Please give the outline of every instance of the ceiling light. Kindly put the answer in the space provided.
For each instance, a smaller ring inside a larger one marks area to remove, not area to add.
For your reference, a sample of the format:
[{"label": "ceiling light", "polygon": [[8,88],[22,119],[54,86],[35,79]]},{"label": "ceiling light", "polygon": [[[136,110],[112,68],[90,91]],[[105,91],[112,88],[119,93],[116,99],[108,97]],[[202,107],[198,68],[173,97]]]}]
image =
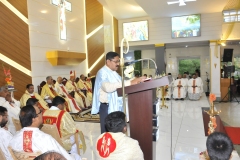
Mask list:
[{"label": "ceiling light", "polygon": [[184,46],[187,47],[188,47],[188,45]]},{"label": "ceiling light", "polygon": [[47,13],[47,10],[43,10],[39,12],[46,14],[44,13]]},{"label": "ceiling light", "polygon": [[221,43],[222,46],[226,46],[226,44],[225,43]]}]

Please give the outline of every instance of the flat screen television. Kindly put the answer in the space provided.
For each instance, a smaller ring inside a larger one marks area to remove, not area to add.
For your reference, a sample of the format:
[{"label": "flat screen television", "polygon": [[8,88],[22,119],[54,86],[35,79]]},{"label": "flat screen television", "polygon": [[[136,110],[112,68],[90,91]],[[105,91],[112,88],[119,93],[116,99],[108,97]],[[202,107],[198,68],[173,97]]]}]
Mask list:
[{"label": "flat screen television", "polygon": [[201,15],[199,14],[195,14],[193,15],[182,16],[176,17],[172,17],[172,38],[179,38],[192,37],[196,37],[201,36]]},{"label": "flat screen television", "polygon": [[148,38],[148,21],[146,20],[142,21],[132,22],[129,22],[123,23],[123,37],[127,39],[129,41],[143,41],[148,40],[149,36]]}]

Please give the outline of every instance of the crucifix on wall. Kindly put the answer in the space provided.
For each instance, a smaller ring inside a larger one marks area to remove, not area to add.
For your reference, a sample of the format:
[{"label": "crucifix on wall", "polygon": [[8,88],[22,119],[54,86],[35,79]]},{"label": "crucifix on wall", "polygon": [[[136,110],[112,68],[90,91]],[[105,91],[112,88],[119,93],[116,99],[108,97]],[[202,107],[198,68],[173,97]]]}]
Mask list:
[{"label": "crucifix on wall", "polygon": [[71,3],[65,0],[51,0],[52,4],[56,5],[57,7],[58,5],[58,10],[59,14],[58,15],[58,23],[60,34],[60,39],[62,40],[66,40],[67,35],[66,24],[66,15],[65,11],[68,10],[68,11],[72,11],[72,8]]}]

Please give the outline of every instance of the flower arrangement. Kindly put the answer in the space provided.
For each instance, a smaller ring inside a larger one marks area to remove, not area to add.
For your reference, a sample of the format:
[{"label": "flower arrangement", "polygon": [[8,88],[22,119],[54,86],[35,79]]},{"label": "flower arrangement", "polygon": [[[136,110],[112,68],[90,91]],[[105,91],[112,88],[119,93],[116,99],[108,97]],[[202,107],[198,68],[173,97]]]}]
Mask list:
[{"label": "flower arrangement", "polygon": [[12,81],[12,77],[10,68],[6,69],[4,65],[2,64],[3,69],[5,77],[5,80],[7,84],[9,89],[14,89],[13,82]]},{"label": "flower arrangement", "polygon": [[216,100],[216,98],[215,94],[210,93],[209,98],[210,103],[214,103],[212,102]]}]

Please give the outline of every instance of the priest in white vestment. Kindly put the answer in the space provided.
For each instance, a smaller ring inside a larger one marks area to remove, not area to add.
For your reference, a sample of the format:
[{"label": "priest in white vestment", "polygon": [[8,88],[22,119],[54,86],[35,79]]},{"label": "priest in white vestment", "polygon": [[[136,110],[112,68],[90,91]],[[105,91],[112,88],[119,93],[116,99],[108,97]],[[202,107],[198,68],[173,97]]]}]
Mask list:
[{"label": "priest in white vestment", "polygon": [[[38,107],[34,107],[30,105],[29,105],[22,108],[20,114],[20,121],[23,128],[18,132],[16,134],[12,139],[9,144],[13,150],[19,151],[30,152],[39,152],[44,153],[48,151],[53,151],[57,152],[61,154],[68,160],[73,160],[74,158],[70,156],[62,146],[51,136],[39,130],[39,128],[42,124],[43,120],[42,119],[42,112]],[[80,156],[75,159],[81,160]]]},{"label": "priest in white vestment", "polygon": [[0,132],[0,147],[6,159],[7,160],[13,160],[13,159],[8,149],[9,142],[10,142],[13,136],[9,131],[2,127],[6,126],[6,125],[8,121],[8,113],[6,108],[1,106],[0,107],[0,127],[1,125]]},{"label": "priest in white vestment", "polygon": [[20,102],[16,100],[12,97],[11,96],[6,86],[2,86],[0,89],[0,106],[1,106],[5,107],[8,111],[8,122],[7,127],[8,125],[8,130],[14,135],[16,132],[16,130],[12,120],[12,118],[17,119],[19,119],[20,106]]},{"label": "priest in white vestment", "polygon": [[97,157],[95,158],[98,160],[144,160],[143,152],[142,151],[137,140],[135,140],[127,136],[126,135],[127,128],[125,120],[125,115],[124,113],[120,111],[116,111],[109,114],[106,118],[105,124],[107,129],[110,132],[106,132],[100,135],[97,140],[95,147],[95,153]]},{"label": "priest in white vestment", "polygon": [[62,77],[58,77],[57,80],[56,84],[55,85],[57,93],[63,97],[67,98],[69,102],[70,106],[70,112],[73,113],[77,113],[81,111],[81,110],[76,101],[68,92],[67,88],[62,84]]},{"label": "priest in white vestment", "polygon": [[81,108],[87,108],[91,106],[91,103],[80,89],[78,88],[76,83],[75,82],[75,75],[71,70],[70,74],[70,78],[66,83],[66,85],[65,85],[68,91],[68,93],[69,93],[73,92],[74,94],[74,96],[78,104]]},{"label": "priest in white vestment", "polygon": [[43,98],[37,93],[34,92],[34,86],[33,84],[29,84],[26,86],[26,90],[25,92],[21,98],[20,100],[21,106],[21,107],[26,106],[26,103],[29,98],[34,98],[38,99],[39,104],[41,108],[45,110],[48,109],[49,109],[49,107],[47,103],[48,102],[45,102]]},{"label": "priest in white vestment", "polygon": [[191,78],[188,82],[188,96],[190,100],[199,100],[201,96],[201,83],[199,79],[197,79],[195,74],[192,75],[192,80]]},{"label": "priest in white vestment", "polygon": [[196,79],[198,79],[200,81],[201,85],[200,87],[201,91],[199,92],[203,93],[204,92],[203,87],[203,82],[201,76],[200,78],[198,72],[194,73],[196,74]]},{"label": "priest in white vestment", "polygon": [[185,80],[182,80],[182,76],[180,73],[178,76],[178,79],[175,80],[173,86],[173,98],[176,100],[180,100],[178,99],[184,100],[184,99],[186,96],[186,90],[185,88],[187,85]]},{"label": "priest in white vestment", "polygon": [[85,79],[85,77],[82,73],[82,75],[80,75],[80,78],[77,84],[77,87],[81,90],[86,90],[87,98],[91,103],[92,101],[92,89],[87,83]]},{"label": "priest in white vestment", "polygon": [[[188,80],[186,72],[185,74],[183,74],[182,80],[184,80],[186,84],[187,84],[188,84]],[[188,88],[188,86],[187,85],[185,86],[186,94],[187,94]],[[187,95],[186,95],[186,96],[187,96]]]}]

